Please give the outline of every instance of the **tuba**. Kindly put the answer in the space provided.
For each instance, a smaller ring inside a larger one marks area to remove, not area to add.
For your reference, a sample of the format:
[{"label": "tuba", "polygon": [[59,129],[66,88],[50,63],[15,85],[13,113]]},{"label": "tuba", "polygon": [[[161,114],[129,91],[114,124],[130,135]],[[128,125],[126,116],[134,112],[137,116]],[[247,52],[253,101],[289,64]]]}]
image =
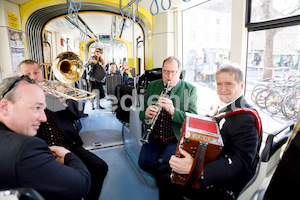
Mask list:
[{"label": "tuba", "polygon": [[[44,91],[55,96],[59,98],[63,98],[70,99],[77,101],[82,100],[87,100],[95,97],[96,93],[87,91],[73,87],[62,83],[73,83],[79,80],[82,75],[84,71],[84,67],[83,62],[78,55],[72,52],[63,52],[58,55],[54,61],[50,70],[50,79],[52,76],[52,72],[57,80],[45,80],[44,79],[45,83],[42,87]],[[58,87],[63,87],[63,91],[58,91]]]}]

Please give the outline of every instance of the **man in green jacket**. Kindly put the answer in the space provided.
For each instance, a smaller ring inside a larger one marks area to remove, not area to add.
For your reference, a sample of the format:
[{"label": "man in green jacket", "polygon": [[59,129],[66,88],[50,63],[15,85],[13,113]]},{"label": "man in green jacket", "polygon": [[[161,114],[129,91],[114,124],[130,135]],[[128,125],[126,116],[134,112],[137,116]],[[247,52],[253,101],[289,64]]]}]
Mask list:
[{"label": "man in green jacket", "polygon": [[[180,130],[184,117],[184,112],[197,113],[197,95],[196,88],[192,85],[180,79],[181,70],[180,61],[176,58],[172,56],[163,61],[162,72],[162,79],[151,82],[148,86],[144,101],[144,109],[141,110],[140,115],[140,119],[150,126],[153,122],[153,118],[158,114],[158,117],[149,138],[149,143],[142,146],[139,158],[139,166],[145,171],[154,175],[158,174],[158,170],[161,166],[165,167],[169,167],[169,158],[174,154],[180,135]],[[168,85],[169,87],[166,98],[160,95]],[[162,159],[159,163],[159,159],[162,154]],[[159,107],[161,107],[161,111],[159,113]]]}]

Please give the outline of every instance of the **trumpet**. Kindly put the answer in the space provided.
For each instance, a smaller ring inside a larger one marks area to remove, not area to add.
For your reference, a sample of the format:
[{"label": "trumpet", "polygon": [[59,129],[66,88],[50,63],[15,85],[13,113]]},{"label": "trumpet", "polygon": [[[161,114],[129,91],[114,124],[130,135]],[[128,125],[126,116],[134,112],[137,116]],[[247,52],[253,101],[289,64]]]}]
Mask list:
[{"label": "trumpet", "polygon": [[[142,139],[139,140],[144,144],[148,144],[149,142],[149,136],[153,130],[153,129],[155,125],[159,115],[160,115],[162,108],[160,105],[159,107],[157,103],[156,106],[158,106],[158,111],[154,117],[152,118],[151,123],[151,124],[144,135]],[[166,87],[162,92],[160,96],[161,97],[168,97],[168,94],[167,94],[170,90],[169,86],[170,84],[170,80],[169,80]]]},{"label": "trumpet", "polygon": [[[63,98],[70,99],[77,101],[82,100],[86,100],[96,97],[96,92],[90,92],[80,89],[62,83],[73,83],[80,79],[84,71],[83,61],[80,59],[78,55],[72,52],[63,52],[58,55],[52,65],[50,72],[50,79],[52,76],[52,72],[57,80],[44,80],[45,84],[41,87],[44,91],[55,96],[59,98]],[[63,87],[63,91],[58,91],[58,87]]]}]

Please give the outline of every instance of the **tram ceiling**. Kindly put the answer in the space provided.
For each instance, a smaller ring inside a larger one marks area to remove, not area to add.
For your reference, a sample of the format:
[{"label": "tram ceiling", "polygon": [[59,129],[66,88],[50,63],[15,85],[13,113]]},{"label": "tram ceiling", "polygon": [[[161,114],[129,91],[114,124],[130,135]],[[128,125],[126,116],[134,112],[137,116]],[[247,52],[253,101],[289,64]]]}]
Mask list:
[{"label": "tram ceiling", "polygon": [[7,1],[20,5],[24,4],[31,1],[32,0],[7,0]]},{"label": "tram ceiling", "polygon": [[[140,0],[139,2],[139,6],[148,11],[149,12],[150,12],[151,4],[152,4],[152,0]],[[171,9],[175,9],[184,5],[184,1],[172,1],[171,4]],[[7,0],[7,1],[20,5],[27,3],[33,0]],[[160,8],[160,12],[164,12],[164,11],[161,7],[160,3],[158,2],[159,3],[158,5]],[[164,4],[167,9],[168,6],[168,1],[165,1]],[[153,9],[154,11],[156,6],[154,3],[153,5]],[[67,2],[67,0],[66,0],[66,4]],[[121,2],[123,1],[121,0],[120,0]],[[130,0],[128,0],[129,3]],[[100,3],[102,2],[100,1],[99,1]]]},{"label": "tram ceiling", "polygon": [[[92,12],[95,11],[101,11],[113,13],[120,14],[120,8],[115,8],[107,6],[100,4],[102,2],[96,3],[81,2],[81,8],[79,11],[80,22],[78,22],[78,27],[70,31],[70,27],[74,27],[70,21],[70,18],[66,17],[62,18],[58,18],[59,16],[66,15],[68,11],[68,2],[71,0],[66,0],[66,4],[60,4],[60,11],[58,11],[57,6],[52,6],[42,9],[43,12],[42,17],[48,21],[56,17],[55,22],[53,20],[49,23],[47,28],[53,31],[63,33],[67,33],[71,38],[78,39],[82,38],[82,32],[85,32],[89,38],[99,34],[111,34],[112,23],[113,21],[111,16],[103,14]],[[145,0],[140,0],[138,6],[150,12],[150,8],[152,7],[153,11],[156,11],[156,5],[150,3],[153,1]],[[119,34],[114,35],[118,37],[123,34],[123,27],[119,27],[118,25],[121,24],[121,19],[117,17],[116,26],[115,30],[119,30]],[[33,0],[8,0],[9,1],[21,5],[29,2]],[[182,4],[183,1],[173,1],[170,9],[175,9]],[[159,3],[159,12],[164,12]],[[125,38],[121,38],[127,41],[130,36],[126,37],[125,33]],[[123,0],[120,0],[120,3],[124,4]],[[89,30],[85,30],[87,26]],[[169,7],[166,4],[165,7]],[[86,11],[83,14],[82,11]]]},{"label": "tram ceiling", "polygon": [[[61,4],[52,6],[40,9],[34,12],[28,19],[26,23],[26,35],[28,47],[28,54],[29,58],[42,62],[43,55],[42,54],[42,30],[44,26],[52,20],[59,17],[63,16],[67,16],[68,9],[67,4]],[[80,11],[82,12],[86,12],[90,11],[95,12],[104,12],[116,14],[119,14],[119,8],[99,4],[87,3],[82,3]],[[92,29],[95,34],[96,30],[88,24],[90,22],[84,22]],[[93,21],[100,23],[100,19],[93,17]],[[145,30],[145,25],[141,20],[140,26]],[[82,16],[83,21],[86,19]],[[111,19],[108,21],[111,22]]]},{"label": "tram ceiling", "polygon": [[[43,8],[38,10],[31,14],[31,15],[27,20],[25,28],[26,33],[26,37],[28,49],[28,57],[42,63],[43,58],[42,52],[42,31],[45,25],[52,20],[61,16],[67,16],[68,8],[67,3],[64,4],[59,4]],[[120,15],[120,7],[115,7],[109,6],[97,3],[81,2],[81,7],[80,12],[105,12]],[[83,21],[88,25],[95,34],[100,33],[107,32],[105,33],[110,33],[110,31],[99,31],[94,28],[92,24],[95,23],[100,22],[99,18],[91,17],[92,18],[82,16]],[[143,0],[139,2],[139,6],[143,8],[148,11],[150,11],[151,2],[147,0]],[[31,1],[25,0],[9,0],[10,2],[15,3],[21,5],[27,3]],[[141,27],[144,31],[146,38],[147,34],[146,26],[143,21],[141,21],[140,24]],[[170,9],[175,9],[178,3],[173,3]],[[112,26],[106,26],[110,29]],[[159,12],[163,12],[161,8]],[[111,18],[109,21],[111,24]],[[178,2],[183,2],[182,0]]]},{"label": "tram ceiling", "polygon": [[[106,34],[111,34],[111,29],[114,25],[113,23],[112,16],[104,13],[86,12],[79,12],[78,16],[79,16],[81,22],[78,22],[80,29],[84,31],[84,24],[92,30],[88,31],[89,38],[91,35]],[[53,23],[48,26],[50,28],[52,25],[52,30],[58,31],[62,33],[66,33],[67,32],[70,37],[77,39],[81,38],[80,30],[74,30],[70,31],[69,26],[70,20],[66,17],[64,18],[60,18],[56,19]],[[114,35],[118,37],[121,36],[123,40],[132,42],[131,35],[123,34],[124,27],[118,27],[121,23],[121,17],[116,17],[116,22],[114,30],[118,32]],[[139,6],[148,11],[150,11],[151,1],[147,0],[140,0]],[[173,3],[171,9],[176,9],[181,1],[177,1]],[[157,5],[153,4],[152,9],[156,12],[156,6]],[[138,35],[139,30],[135,30],[135,35]],[[164,12],[164,10],[160,8],[159,12]],[[169,5],[165,5],[166,8]],[[120,13],[119,9],[117,13]],[[127,21],[126,24],[130,24]],[[66,25],[66,20],[68,21]],[[122,0],[120,0],[121,4]],[[162,5],[158,5],[159,7]]]},{"label": "tram ceiling", "polygon": [[66,34],[70,37],[75,39],[80,40],[81,35],[80,30],[85,33],[88,38],[87,39],[94,37],[100,34],[111,34],[111,27],[112,19],[113,15],[106,14],[100,13],[93,13],[86,12],[84,13],[79,13],[78,16],[78,27],[74,25],[72,20],[71,20],[69,16],[66,16],[58,18],[53,20],[49,23],[47,24],[46,29],[47,30],[55,32],[58,32],[62,34]]}]

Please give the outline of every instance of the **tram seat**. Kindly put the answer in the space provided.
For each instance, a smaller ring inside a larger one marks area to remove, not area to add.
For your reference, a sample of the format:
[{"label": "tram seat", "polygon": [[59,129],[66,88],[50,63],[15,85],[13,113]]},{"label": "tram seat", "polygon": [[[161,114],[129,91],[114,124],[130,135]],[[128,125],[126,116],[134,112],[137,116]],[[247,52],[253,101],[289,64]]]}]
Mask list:
[{"label": "tram seat", "polygon": [[130,107],[130,110],[129,127],[123,124],[122,133],[123,131],[125,149],[127,154],[130,158],[136,168],[148,186],[152,187],[156,187],[156,181],[153,175],[150,174],[146,172],[139,167],[138,160],[142,145],[141,141],[140,140],[142,137],[142,123],[139,118],[139,115],[141,108],[134,105]]},{"label": "tram seat", "polygon": [[115,96],[117,95],[116,93],[116,89],[117,85],[121,85],[122,83],[122,76],[120,75],[114,75],[112,76],[111,74],[107,74],[106,79],[106,93],[107,95],[111,95]]},{"label": "tram seat", "polygon": [[11,189],[1,190],[0,193],[0,199],[3,200],[44,200],[44,198],[35,190],[31,188],[13,188],[15,189]]},{"label": "tram seat", "polygon": [[282,128],[269,134],[267,138],[266,142],[261,154],[260,158],[255,175],[253,177],[247,184],[238,196],[237,200],[261,200],[263,197],[267,187],[268,186],[273,174],[274,173],[282,155],[282,151],[283,147],[287,142],[293,131],[294,125],[294,121],[288,121]]}]

